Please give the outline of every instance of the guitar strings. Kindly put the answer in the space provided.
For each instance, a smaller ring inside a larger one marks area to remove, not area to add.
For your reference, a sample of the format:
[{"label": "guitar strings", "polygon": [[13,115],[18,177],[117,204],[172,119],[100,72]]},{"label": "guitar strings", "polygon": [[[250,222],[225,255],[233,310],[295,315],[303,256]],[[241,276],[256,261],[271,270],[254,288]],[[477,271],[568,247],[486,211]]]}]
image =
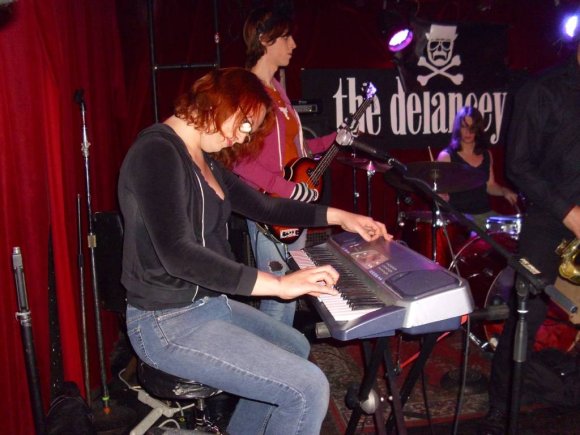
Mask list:
[{"label": "guitar strings", "polygon": [[[314,170],[308,177],[309,181],[309,187],[315,187],[326,169],[324,164],[318,164]],[[372,98],[368,98],[363,102],[355,112],[353,116],[357,120],[361,117],[363,112],[365,111],[372,101]],[[325,161],[326,159],[331,160],[338,152],[339,148],[334,144],[326,153],[322,160]]]}]

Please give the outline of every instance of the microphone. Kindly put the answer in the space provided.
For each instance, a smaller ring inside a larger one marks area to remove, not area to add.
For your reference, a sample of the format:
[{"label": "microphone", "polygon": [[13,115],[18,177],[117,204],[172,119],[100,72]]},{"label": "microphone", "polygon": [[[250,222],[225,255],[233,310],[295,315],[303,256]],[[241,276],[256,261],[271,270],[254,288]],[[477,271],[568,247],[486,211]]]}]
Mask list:
[{"label": "microphone", "polygon": [[343,126],[338,129],[337,134],[335,141],[341,146],[351,146],[368,154],[379,158],[382,160],[386,160],[390,157],[384,154],[375,148],[367,144],[357,140],[355,135],[349,129]]},{"label": "microphone", "polygon": [[390,166],[396,168],[403,173],[406,173],[407,169],[406,165],[405,165],[395,158],[394,158],[387,153],[356,139],[356,135],[346,126],[344,124],[339,127],[335,141],[339,146],[351,146],[372,156],[377,158],[377,159],[385,162]]},{"label": "microphone", "polygon": [[74,101],[80,106],[84,106],[84,89],[81,88],[76,90],[73,96]]},{"label": "microphone", "polygon": [[84,99],[84,89],[81,88],[76,90],[73,96],[74,101],[79,105],[81,117],[82,142],[81,147],[82,152],[83,156],[88,157],[88,149],[90,145],[88,138],[86,120],[86,105]]}]

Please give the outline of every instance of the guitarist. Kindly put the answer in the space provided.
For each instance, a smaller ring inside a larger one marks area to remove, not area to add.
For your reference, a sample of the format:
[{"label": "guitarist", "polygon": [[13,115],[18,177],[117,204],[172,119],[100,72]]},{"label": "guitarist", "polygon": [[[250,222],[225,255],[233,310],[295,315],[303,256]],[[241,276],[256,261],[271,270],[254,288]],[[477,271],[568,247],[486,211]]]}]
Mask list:
[{"label": "guitarist", "polygon": [[[255,160],[245,160],[236,164],[234,171],[251,186],[272,195],[307,202],[312,202],[318,200],[318,190],[309,188],[306,182],[296,182],[287,180],[283,177],[285,165],[306,155],[305,145],[314,153],[324,152],[334,143],[336,132],[320,138],[307,140],[305,144],[299,117],[280,83],[274,77],[279,68],[288,66],[296,44],[292,36],[293,23],[289,14],[279,8],[272,9],[261,7],[252,11],[246,20],[243,32],[246,48],[246,67],[261,79],[276,108],[276,122],[270,134],[265,138],[262,150]],[[248,220],[247,225],[257,269],[282,276],[290,270],[287,264],[288,251],[304,248],[306,239],[306,230],[295,242],[288,244],[278,242],[267,234],[255,222]],[[263,299],[260,303],[260,310],[291,326],[293,322],[297,301],[285,301],[273,299]]]}]

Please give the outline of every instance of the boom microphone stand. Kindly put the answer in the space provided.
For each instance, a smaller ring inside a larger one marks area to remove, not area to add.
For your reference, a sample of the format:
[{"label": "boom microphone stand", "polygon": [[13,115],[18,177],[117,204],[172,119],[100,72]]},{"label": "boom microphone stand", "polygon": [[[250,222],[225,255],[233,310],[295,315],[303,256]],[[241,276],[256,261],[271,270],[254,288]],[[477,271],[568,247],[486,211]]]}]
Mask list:
[{"label": "boom microphone stand", "polygon": [[[74,95],[75,102],[79,104],[82,124],[82,137],[81,150],[84,162],[84,170],[86,190],[87,211],[88,219],[88,236],[87,238],[90,254],[92,282],[94,302],[95,320],[99,361],[100,365],[100,373],[102,392],[103,411],[106,415],[110,413],[109,401],[110,399],[107,383],[101,320],[100,309],[100,299],[98,285],[96,266],[96,237],[94,231],[94,226],[91,201],[90,176],[89,159],[89,150],[90,144],[88,140],[86,121],[86,106],[83,95],[85,90],[79,88]],[[87,397],[90,393],[91,392],[87,392]]]},{"label": "boom microphone stand", "polygon": [[493,239],[490,235],[444,200],[425,181],[407,176],[407,167],[401,162],[384,151],[379,150],[357,140],[355,135],[349,129],[340,129],[337,135],[336,142],[341,145],[354,147],[378,159],[384,161],[400,174],[404,180],[429,197],[436,204],[447,210],[463,224],[485,241],[507,261],[507,265],[513,269],[522,278],[516,288],[518,299],[517,307],[518,317],[514,339],[513,362],[514,360],[512,383],[512,401],[510,405],[509,428],[509,434],[517,434],[517,419],[519,412],[522,369],[526,359],[527,345],[527,302],[531,287],[533,294],[544,293],[566,310],[571,313],[577,312],[577,306],[553,285],[545,282],[541,277],[541,273],[527,258],[519,258],[508,251]]}]

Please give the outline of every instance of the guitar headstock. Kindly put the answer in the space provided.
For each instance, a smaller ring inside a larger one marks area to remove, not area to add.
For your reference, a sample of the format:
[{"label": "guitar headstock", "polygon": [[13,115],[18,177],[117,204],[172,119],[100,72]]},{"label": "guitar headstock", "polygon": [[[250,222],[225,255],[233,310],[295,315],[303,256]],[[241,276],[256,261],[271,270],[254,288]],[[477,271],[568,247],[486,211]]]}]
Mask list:
[{"label": "guitar headstock", "polygon": [[342,125],[347,127],[351,132],[355,132],[360,118],[372,102],[373,99],[376,94],[377,90],[372,82],[368,82],[363,84],[362,90],[365,96],[365,98],[355,113],[345,119]]},{"label": "guitar headstock", "polygon": [[363,91],[366,100],[372,99],[376,94],[377,90],[376,88],[372,82],[368,82],[363,84]]}]

